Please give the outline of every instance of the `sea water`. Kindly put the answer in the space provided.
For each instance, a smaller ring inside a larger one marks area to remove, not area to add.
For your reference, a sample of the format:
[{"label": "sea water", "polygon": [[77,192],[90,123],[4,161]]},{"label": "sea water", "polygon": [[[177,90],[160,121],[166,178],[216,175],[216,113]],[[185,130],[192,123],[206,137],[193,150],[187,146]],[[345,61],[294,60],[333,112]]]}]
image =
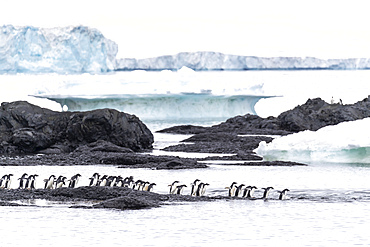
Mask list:
[{"label": "sea water", "polygon": [[[256,199],[262,196],[262,187],[274,186],[268,200],[222,200],[213,202],[179,203],[146,210],[82,209],[68,208],[73,203],[60,203],[41,200],[17,201],[22,204],[38,206],[10,207],[0,207],[0,221],[1,245],[19,246],[23,245],[46,246],[54,245],[81,246],[121,245],[132,246],[272,246],[339,246],[368,245],[370,238],[368,232],[370,216],[370,166],[366,163],[352,163],[310,159],[307,166],[279,167],[268,167],[209,164],[208,169],[180,170],[123,169],[112,166],[73,166],[69,167],[49,166],[0,166],[0,175],[14,173],[12,188],[17,188],[17,179],[23,172],[39,174],[36,187],[43,187],[42,180],[52,174],[70,177],[78,172],[83,174],[78,186],[87,185],[89,177],[94,173],[128,176],[157,183],[154,192],[168,193],[168,184],[176,180],[188,185],[183,194],[188,194],[190,183],[196,179],[209,183],[206,195],[228,195],[225,187],[234,182],[257,186]],[[27,95],[52,95],[59,91],[61,95],[88,94],[90,88],[86,83],[97,86],[105,82],[113,86],[142,83],[149,85],[151,81],[184,86],[178,92],[203,93],[199,90],[210,90],[221,95],[223,88],[235,92],[244,90],[242,95],[283,96],[272,98],[262,98],[255,106],[256,114],[274,116],[273,112],[288,106],[292,108],[299,102],[304,103],[308,97],[321,97],[328,101],[332,96],[342,99],[344,103],[353,103],[367,97],[370,77],[370,71],[247,71],[243,72],[209,72],[203,73],[191,72],[180,75],[173,72],[137,72],[94,76],[90,75],[1,75],[2,88],[8,89],[7,94],[1,92],[1,97],[9,99],[28,99],[38,104],[61,110],[61,105],[45,99],[35,98]],[[215,124],[217,120],[199,118],[192,120],[174,119],[144,120],[153,132],[176,123]],[[154,155],[160,153],[159,149],[187,138],[188,136],[155,133]],[[277,190],[290,189],[287,200],[279,201]],[[192,157],[205,154],[185,154],[180,155]],[[89,205],[95,202],[82,202]],[[356,140],[351,140],[352,144],[356,144]],[[295,143],[299,136],[293,139]],[[283,150],[284,144],[278,150]]]}]

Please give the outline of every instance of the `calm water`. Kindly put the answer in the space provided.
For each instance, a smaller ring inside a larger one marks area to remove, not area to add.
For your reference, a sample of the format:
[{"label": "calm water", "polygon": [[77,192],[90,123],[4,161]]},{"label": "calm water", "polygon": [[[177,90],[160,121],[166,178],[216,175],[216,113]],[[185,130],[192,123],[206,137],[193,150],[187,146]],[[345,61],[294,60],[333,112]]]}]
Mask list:
[{"label": "calm water", "polygon": [[[159,208],[134,211],[70,209],[68,204],[60,204],[41,200],[23,203],[35,204],[41,207],[0,207],[0,218],[1,246],[12,245],[17,246],[30,244],[40,246],[58,245],[62,243],[67,246],[100,246],[104,245],[149,246],[278,246],[286,245],[293,246],[340,246],[369,245],[370,237],[366,230],[370,227],[370,190],[369,186],[370,176],[370,167],[358,164],[312,164],[305,167],[247,167],[211,165],[209,169],[170,171],[143,169],[121,169],[111,166],[86,166],[64,167],[39,166],[33,167],[0,167],[0,175],[11,172],[18,178],[23,172],[40,174],[37,187],[42,187],[42,179],[52,174],[70,176],[79,171],[83,176],[79,185],[87,185],[89,176],[96,172],[106,174],[127,176],[132,175],[137,179],[143,179],[157,183],[156,192],[168,193],[168,183],[177,180],[188,185],[197,178],[210,184],[205,195],[227,195],[225,188],[234,181],[259,187],[272,186],[277,190],[289,188],[288,200],[284,201],[277,200],[278,195],[277,191],[271,191],[270,200],[245,200],[241,201],[229,200],[213,202],[187,203],[179,203],[175,205],[166,205]],[[161,135],[156,146],[160,147],[180,140],[182,136]],[[257,189],[255,196],[260,198],[262,191]],[[11,187],[17,187],[15,178]],[[190,190],[185,190],[186,195]]]}]

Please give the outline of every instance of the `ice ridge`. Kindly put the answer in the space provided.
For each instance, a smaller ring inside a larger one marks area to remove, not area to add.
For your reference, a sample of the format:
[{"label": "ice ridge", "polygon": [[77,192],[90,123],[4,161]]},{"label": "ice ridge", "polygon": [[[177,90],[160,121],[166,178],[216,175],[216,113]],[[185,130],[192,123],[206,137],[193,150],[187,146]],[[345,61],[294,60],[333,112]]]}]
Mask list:
[{"label": "ice ridge", "polygon": [[115,70],[115,61],[118,50],[117,44],[110,40],[105,38],[98,30],[89,28],[84,26],[73,26],[58,28],[40,28],[28,26],[24,27],[15,27],[11,25],[5,25],[0,28],[0,73],[86,73],[99,73]]},{"label": "ice ridge", "polygon": [[125,58],[116,60],[116,70],[178,70],[185,66],[194,70],[265,70],[274,69],[278,70],[321,69],[343,70],[362,69],[370,69],[370,62],[368,58],[329,59],[321,59],[313,57],[267,57],[245,56],[231,55],[215,52],[183,52],[175,55],[169,55],[143,59]]}]

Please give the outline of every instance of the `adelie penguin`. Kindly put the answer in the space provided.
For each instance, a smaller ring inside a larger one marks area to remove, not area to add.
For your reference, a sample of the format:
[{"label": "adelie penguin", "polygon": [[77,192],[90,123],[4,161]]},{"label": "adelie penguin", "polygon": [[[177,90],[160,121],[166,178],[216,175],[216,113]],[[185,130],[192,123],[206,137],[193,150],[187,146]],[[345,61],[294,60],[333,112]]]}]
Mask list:
[{"label": "adelie penguin", "polygon": [[257,190],[257,187],[255,186],[247,186],[244,190],[242,197],[251,198],[253,198],[253,195],[256,188]]},{"label": "adelie penguin", "polygon": [[67,178],[63,176],[59,176],[56,182],[55,183],[55,188],[59,188],[63,187],[64,184],[65,186],[65,181]]},{"label": "adelie penguin", "polygon": [[171,194],[175,194],[177,186],[177,183],[178,185],[179,181],[174,181],[172,184],[168,185],[170,188],[169,194],[170,193]]},{"label": "adelie penguin", "polygon": [[35,189],[36,183],[36,177],[39,175],[35,174],[34,175],[30,175],[27,179],[26,183],[25,184],[25,189]]},{"label": "adelie penguin", "polygon": [[279,200],[285,200],[286,199],[286,195],[288,191],[291,191],[289,189],[285,189],[282,191],[277,191],[280,193],[279,198]]},{"label": "adelie penguin", "polygon": [[201,180],[197,179],[191,184],[191,191],[190,195],[193,196],[197,195],[196,194],[196,192],[198,188],[200,181]]},{"label": "adelie penguin", "polygon": [[242,191],[244,186],[246,185],[242,184],[238,186],[237,186],[235,190],[234,196],[237,197],[241,194],[241,190]]},{"label": "adelie penguin", "polygon": [[71,188],[75,188],[77,186],[80,176],[81,178],[81,173],[80,175],[79,173],[71,177],[71,180],[70,178],[68,187]]},{"label": "adelie penguin", "polygon": [[200,183],[198,186],[196,193],[196,196],[202,196],[204,195],[206,190],[206,186],[210,185],[207,183]]},{"label": "adelie penguin", "polygon": [[97,186],[99,179],[100,175],[98,173],[94,173],[92,177],[89,178],[90,180],[89,186]]},{"label": "adelie penguin", "polygon": [[25,188],[25,184],[27,179],[28,174],[26,173],[25,173],[17,180],[21,180],[19,181],[19,185],[18,189],[23,189]]},{"label": "adelie penguin", "polygon": [[176,189],[175,194],[181,195],[184,188],[184,187],[188,187],[185,185],[179,185],[175,187],[177,188]]},{"label": "adelie penguin", "polygon": [[269,187],[265,188],[261,188],[265,190],[264,191],[262,199],[267,199],[268,196],[271,190],[275,188],[272,187]]},{"label": "adelie penguin", "polygon": [[10,188],[11,180],[11,176],[13,176],[13,174],[6,174],[8,175],[4,175],[0,180],[0,188],[4,189],[8,189]]},{"label": "adelie penguin", "polygon": [[152,192],[153,191],[153,187],[157,184],[155,183],[150,183],[147,189],[148,192]]},{"label": "adelie penguin", "polygon": [[54,176],[56,175],[51,175],[48,179],[44,179],[45,185],[44,184],[44,189],[53,189],[54,182],[56,177]]},{"label": "adelie penguin", "polygon": [[228,187],[225,188],[228,189],[228,196],[231,197],[235,195],[236,186],[237,182],[234,182]]}]

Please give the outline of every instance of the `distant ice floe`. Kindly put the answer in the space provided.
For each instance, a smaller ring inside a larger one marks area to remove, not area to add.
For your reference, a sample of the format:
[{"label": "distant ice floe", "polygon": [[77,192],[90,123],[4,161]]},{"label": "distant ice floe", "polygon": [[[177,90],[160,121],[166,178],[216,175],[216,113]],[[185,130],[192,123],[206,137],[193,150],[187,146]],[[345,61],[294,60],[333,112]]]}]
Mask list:
[{"label": "distant ice floe", "polygon": [[263,156],[265,160],[286,160],[302,162],[359,163],[370,163],[370,133],[369,129],[370,123],[370,117],[365,119],[348,122],[344,122],[334,126],[328,126],[315,131],[305,131],[274,139],[271,143],[261,142],[258,148],[254,150],[258,155]]}]

